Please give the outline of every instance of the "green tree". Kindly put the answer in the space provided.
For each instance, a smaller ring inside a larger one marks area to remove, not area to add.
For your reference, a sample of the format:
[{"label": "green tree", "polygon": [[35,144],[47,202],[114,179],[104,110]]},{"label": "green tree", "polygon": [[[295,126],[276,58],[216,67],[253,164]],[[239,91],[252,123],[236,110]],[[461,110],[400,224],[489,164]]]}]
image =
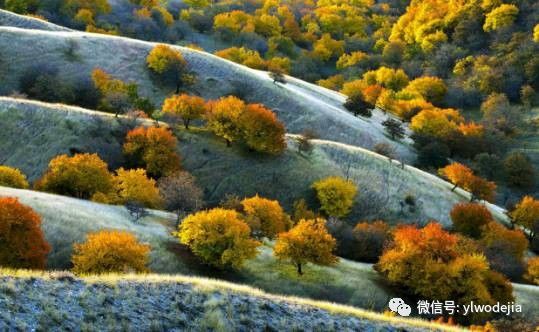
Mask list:
[{"label": "green tree", "polygon": [[321,210],[325,212],[328,216],[337,217],[344,217],[349,213],[357,193],[357,188],[355,184],[348,180],[336,176],[326,178],[313,183],[312,187],[316,192],[317,197],[321,206]]}]

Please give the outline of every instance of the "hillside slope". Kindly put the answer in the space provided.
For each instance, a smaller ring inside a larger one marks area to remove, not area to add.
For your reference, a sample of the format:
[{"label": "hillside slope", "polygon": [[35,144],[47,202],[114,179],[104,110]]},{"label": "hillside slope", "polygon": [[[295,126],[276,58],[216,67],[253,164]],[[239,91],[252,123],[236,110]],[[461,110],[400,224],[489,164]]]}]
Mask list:
[{"label": "hillside slope", "polygon": [[[415,154],[409,144],[394,142],[387,137],[381,125],[382,115],[377,111],[372,119],[357,118],[345,111],[337,98],[328,92],[308,83],[293,79],[287,85],[273,84],[267,73],[254,70],[204,52],[176,46],[184,55],[190,67],[198,76],[198,82],[188,90],[192,93],[208,98],[215,98],[229,94],[239,94],[248,101],[262,103],[273,109],[286,125],[288,132],[299,133],[308,129],[314,131],[322,138],[360,146],[371,149],[378,143],[385,142],[393,146],[401,158],[410,162],[414,159]],[[139,85],[141,94],[150,98],[158,105],[173,91],[153,82],[145,65],[145,59],[149,51],[156,44],[127,38],[79,32],[71,32],[32,30],[4,26],[0,26],[0,47],[5,64],[0,69],[0,94],[8,95],[19,89],[19,79],[26,71],[34,69],[39,65],[57,68],[61,77],[68,81],[83,77],[87,79],[94,68],[99,67],[121,79],[135,82]],[[75,56],[65,56],[70,50],[74,50]],[[40,54],[38,62],[35,57],[36,52]]]},{"label": "hillside slope", "polygon": [[[379,218],[425,222],[434,219],[449,225],[449,211],[454,204],[467,198],[459,191],[451,192],[449,183],[410,167],[401,168],[396,162],[390,163],[387,158],[363,149],[343,144],[314,139],[312,153],[308,155],[298,153],[294,137],[289,135],[289,147],[283,155],[278,157],[266,157],[246,152],[240,147],[226,148],[225,144],[209,133],[199,130],[186,131],[178,130],[183,167],[194,174],[205,191],[206,200],[211,204],[216,204],[227,194],[236,194],[241,197],[259,194],[279,200],[289,209],[294,200],[303,197],[314,201],[310,187],[313,181],[332,175],[346,176],[356,182],[360,190],[355,207],[350,216],[351,220]],[[42,175],[52,157],[72,151],[96,152],[114,168],[121,166],[121,144],[126,131],[135,124],[126,119],[117,120],[111,115],[73,107],[0,97],[0,164],[7,164],[22,169],[32,181]],[[418,203],[414,213],[401,208],[400,203],[407,195],[414,195]]]},{"label": "hillside slope", "polygon": [[54,24],[34,17],[20,15],[6,10],[0,9],[0,26],[9,26],[22,28],[29,29],[44,30],[53,31],[71,31],[71,29]]},{"label": "hillside slope", "polygon": [[131,329],[135,327],[138,331],[159,330],[173,331],[196,330],[229,331],[294,331],[298,330],[373,331],[459,331],[460,329],[419,320],[390,317],[350,307],[321,302],[270,295],[248,287],[208,279],[161,275],[88,277],[81,279],[75,279],[63,273],[44,274],[8,271],[1,271],[0,280],[0,330],[49,330],[53,326],[58,330],[92,330],[107,331]]}]

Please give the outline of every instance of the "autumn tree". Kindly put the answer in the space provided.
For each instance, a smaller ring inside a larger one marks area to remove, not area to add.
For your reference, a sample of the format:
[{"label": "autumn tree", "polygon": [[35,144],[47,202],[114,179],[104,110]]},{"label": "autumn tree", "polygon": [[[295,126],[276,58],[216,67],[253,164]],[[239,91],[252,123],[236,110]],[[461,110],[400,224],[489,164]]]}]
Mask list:
[{"label": "autumn tree", "polygon": [[158,188],[154,179],[148,178],[144,169],[134,169],[126,170],[121,168],[116,171],[116,175],[114,179],[114,195],[118,197],[118,203],[123,204],[131,202],[137,203],[149,208],[160,208],[162,205],[162,199]]},{"label": "autumn tree", "polygon": [[524,258],[528,248],[528,241],[522,230],[510,230],[496,221],[492,221],[482,227],[481,232],[481,236],[478,242],[487,258],[492,269],[505,275],[515,281],[520,280],[525,269]]},{"label": "autumn tree", "polygon": [[444,139],[448,137],[457,130],[459,124],[464,120],[457,110],[451,109],[424,109],[412,118],[410,125],[410,128],[416,133],[422,135]]},{"label": "autumn tree", "polygon": [[453,229],[457,232],[476,239],[481,235],[481,230],[483,226],[494,220],[490,212],[484,205],[476,203],[460,203],[455,205],[454,205],[450,213],[451,219],[453,223]]},{"label": "autumn tree", "polygon": [[488,32],[498,30],[505,27],[512,25],[515,20],[517,16],[519,11],[518,7],[512,4],[502,4],[488,13],[487,13],[483,27],[484,31]]},{"label": "autumn tree", "polygon": [[115,273],[148,272],[148,267],[149,255],[151,249],[149,245],[140,243],[133,234],[125,231],[104,230],[88,234],[85,242],[74,245],[74,252],[72,257],[73,271],[79,274],[96,274]]},{"label": "autumn tree", "polygon": [[162,80],[174,84],[176,89],[176,94],[178,94],[182,85],[191,83],[193,79],[192,75],[187,72],[187,62],[184,58],[181,52],[169,46],[163,44],[159,44],[154,47],[147,56],[146,60],[148,68]]},{"label": "autumn tree", "polygon": [[357,193],[357,188],[355,184],[349,180],[346,180],[340,177],[335,176],[323,179],[313,183],[312,187],[315,191],[322,210],[329,216],[334,217],[344,217],[349,213]]},{"label": "autumn tree", "polygon": [[244,199],[241,203],[242,204],[246,222],[250,226],[252,234],[257,238],[266,237],[273,240],[278,234],[287,230],[290,226],[290,218],[283,210],[278,201],[267,199],[256,195],[253,197]]},{"label": "autumn tree", "polygon": [[367,117],[372,117],[372,110],[375,106],[364,100],[362,93],[355,93],[348,97],[343,105],[348,111],[352,112],[355,116],[359,115]]},{"label": "autumn tree", "polygon": [[209,265],[220,268],[224,268],[228,267],[237,268],[241,267],[245,260],[251,259],[257,255],[257,247],[261,244],[250,237],[251,231],[249,227],[245,222],[241,220],[240,216],[236,211],[217,208],[211,210],[198,212],[189,216],[184,219],[179,226],[178,236],[181,243],[189,246],[193,253]]},{"label": "autumn tree", "polygon": [[177,140],[170,131],[162,127],[137,127],[127,133],[125,142],[123,146],[123,152],[128,162],[129,166],[136,168],[145,168],[148,174],[155,178],[170,174],[180,169],[180,158],[176,151],[177,147]]},{"label": "autumn tree", "polygon": [[448,165],[443,168],[439,169],[439,174],[451,182],[454,186],[450,191],[454,191],[457,187],[466,188],[471,181],[474,176],[473,171],[466,166],[460,163],[455,162],[449,165]]},{"label": "autumn tree", "polygon": [[19,169],[10,167],[8,166],[0,165],[0,186],[13,187],[11,188],[27,189],[29,186],[29,184],[26,177]]},{"label": "autumn tree", "polygon": [[385,246],[391,238],[391,234],[389,225],[383,221],[379,220],[372,222],[363,222],[356,224],[353,230],[354,243],[353,254],[354,259],[367,262],[376,262],[382,254]]},{"label": "autumn tree", "polygon": [[175,95],[166,99],[165,100],[162,108],[163,114],[167,115],[175,119],[181,119],[185,127],[185,129],[189,129],[189,125],[192,120],[196,120],[202,118],[206,110],[206,105],[204,99],[200,97],[196,96],[192,96],[185,94],[180,95]]},{"label": "autumn tree", "polygon": [[392,118],[389,117],[384,121],[382,123],[386,130],[393,140],[397,139],[401,139],[405,137],[405,130],[401,122]]},{"label": "autumn tree", "polygon": [[179,171],[161,178],[158,183],[160,193],[163,198],[165,208],[170,211],[174,211],[178,217],[178,223],[182,213],[190,213],[198,210],[204,206],[204,197],[202,189],[197,186],[195,177],[186,171]]},{"label": "autumn tree", "polygon": [[272,79],[274,84],[278,83],[285,84],[287,83],[286,78],[282,70],[273,68],[275,69],[270,70],[269,73],[270,78]]},{"label": "autumn tree", "polygon": [[18,269],[44,269],[46,264],[47,256],[51,248],[47,242],[41,229],[41,217],[29,207],[20,203],[17,198],[4,197],[0,197],[0,266]]},{"label": "autumn tree", "polygon": [[300,220],[297,225],[287,232],[279,234],[274,249],[274,253],[277,258],[291,261],[296,267],[299,275],[303,275],[303,266],[308,263],[312,263],[318,265],[330,265],[334,264],[338,261],[337,257],[333,255],[336,245],[336,240],[328,233],[323,219],[315,219],[313,220]]},{"label": "autumn tree", "polygon": [[532,163],[529,158],[524,154],[519,152],[515,152],[510,154],[505,158],[504,163],[504,168],[506,176],[506,180],[509,185],[513,187],[527,189],[533,187],[535,180],[535,170]]},{"label": "autumn tree", "polygon": [[305,199],[302,198],[295,201],[294,200],[293,207],[292,220],[295,224],[296,223],[303,219],[307,220],[311,220],[316,218],[318,216],[309,208]]},{"label": "autumn tree", "polygon": [[539,257],[534,257],[536,258],[530,258],[527,263],[527,269],[525,277],[528,281],[536,285],[539,285]]},{"label": "autumn tree", "polygon": [[261,104],[249,104],[238,119],[241,132],[242,139],[247,146],[255,151],[277,155],[282,153],[286,149],[285,132],[285,127],[278,119],[274,113]]},{"label": "autumn tree", "polygon": [[[472,301],[484,304],[494,304],[498,302],[513,301],[511,284],[503,277],[490,269],[486,258],[477,252],[465,247],[458,236],[444,231],[438,223],[431,223],[421,229],[408,225],[399,227],[394,231],[392,244],[381,257],[375,268],[390,285],[408,291],[408,295],[427,300],[441,300],[450,299],[461,305]],[[474,323],[488,317],[479,314],[470,318]]]},{"label": "autumn tree", "polygon": [[41,179],[38,180],[35,185],[36,189],[40,190],[84,199],[88,199],[98,193],[109,193],[113,187],[113,175],[109,172],[107,164],[96,154],[77,154],[72,157],[65,155],[58,156],[51,160],[47,169]]},{"label": "autumn tree", "polygon": [[244,113],[246,106],[242,100],[233,96],[229,96],[227,97],[223,97],[218,100],[210,102],[207,117],[207,126],[214,134],[225,139],[227,146],[231,146],[232,142],[241,139],[241,129],[239,123],[240,116]]},{"label": "autumn tree", "polygon": [[495,200],[496,190],[497,187],[495,183],[482,178],[478,176],[473,176],[470,182],[465,189],[469,191],[471,195],[470,201],[479,200],[484,200],[489,202],[493,202]]},{"label": "autumn tree", "polygon": [[515,207],[509,214],[512,224],[522,226],[530,232],[530,236],[532,239],[536,235],[534,231],[539,228],[539,201],[531,196],[525,196]]},{"label": "autumn tree", "polygon": [[447,88],[443,80],[437,77],[429,76],[424,76],[415,79],[408,84],[404,90],[408,93],[416,94],[428,101],[435,104],[441,103],[443,100],[447,91]]},{"label": "autumn tree", "polygon": [[132,83],[127,83],[119,79],[114,78],[100,68],[95,68],[92,72],[91,77],[95,87],[100,92],[101,96],[98,107],[102,111],[114,113],[116,117],[120,114],[126,113],[129,109],[133,108],[138,98],[138,89],[136,84]]}]

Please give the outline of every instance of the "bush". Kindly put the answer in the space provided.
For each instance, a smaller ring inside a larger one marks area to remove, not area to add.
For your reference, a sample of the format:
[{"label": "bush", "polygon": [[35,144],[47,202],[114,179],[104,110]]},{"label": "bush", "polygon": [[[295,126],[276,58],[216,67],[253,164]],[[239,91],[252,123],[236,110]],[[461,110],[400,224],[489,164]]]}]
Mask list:
[{"label": "bush", "polygon": [[134,235],[128,232],[107,230],[103,230],[98,232],[88,234],[86,242],[74,245],[74,253],[72,259],[74,272],[80,274],[128,273],[133,272],[149,272],[147,266],[149,257],[150,245],[139,243]]},{"label": "bush", "polygon": [[46,241],[43,233],[41,229],[41,218],[31,208],[20,203],[17,198],[4,197],[6,198],[0,198],[0,266],[18,269],[44,269],[46,264],[47,256],[50,250],[50,246]]},{"label": "bush", "polygon": [[454,205],[450,213],[451,219],[453,223],[453,228],[455,231],[467,236],[477,239],[481,234],[481,228],[494,220],[488,209],[483,204],[469,203],[460,203],[455,205]]},{"label": "bush", "polygon": [[27,189],[29,186],[26,176],[18,169],[6,166],[0,165],[0,186],[13,187],[11,188]]},{"label": "bush", "polygon": [[176,151],[177,145],[177,140],[170,131],[165,128],[159,127],[137,127],[127,133],[126,140],[123,146],[123,151],[129,166],[135,168],[145,168],[150,176],[157,178],[170,174],[180,169],[180,158]]},{"label": "bush", "polygon": [[353,182],[344,179],[340,177],[329,177],[313,183],[312,187],[316,192],[316,194],[321,206],[321,210],[325,212],[328,216],[337,217],[344,217],[349,213],[354,201],[354,199],[357,193],[357,188]]},{"label": "bush", "polygon": [[526,279],[536,285],[539,285],[539,257],[534,257],[536,258],[530,258],[527,263]]},{"label": "bush", "polygon": [[507,229],[502,225],[495,221],[494,220],[482,227],[482,233],[479,242],[487,258],[492,269],[505,275],[513,281],[520,281],[525,269],[523,259],[528,247],[528,242],[524,233],[520,230],[511,230]]},{"label": "bush", "polygon": [[[409,225],[398,228],[393,235],[393,244],[381,257],[375,268],[384,278],[388,283],[402,290],[406,290],[414,297],[426,300],[442,300],[450,299],[461,305],[469,304],[471,300],[477,303],[493,305],[497,302],[513,301],[511,284],[502,276],[490,270],[486,258],[464,246],[457,235],[451,234],[443,230],[438,223],[430,223],[421,230]],[[478,313],[471,316],[460,316],[459,320],[469,323],[475,323],[482,322],[492,314],[486,313]]]},{"label": "bush", "polygon": [[278,234],[287,230],[290,226],[290,218],[283,210],[278,201],[266,199],[257,195],[253,197],[244,199],[241,203],[246,217],[246,221],[250,227],[253,235],[258,238],[266,237],[273,240]]},{"label": "bush", "polygon": [[36,189],[40,190],[84,199],[88,199],[98,193],[110,193],[113,187],[113,176],[108,170],[108,165],[95,154],[86,154],[77,154],[72,157],[65,155],[61,155],[56,157],[50,161],[48,168],[42,178],[37,181],[35,185]]},{"label": "bush", "polygon": [[311,263],[321,265],[331,265],[338,262],[338,258],[332,254],[336,245],[336,240],[328,233],[323,219],[316,219],[314,220],[302,220],[288,232],[279,234],[274,249],[274,253],[277,258],[291,261],[296,267],[299,275],[303,274],[302,266],[306,264]]},{"label": "bush", "polygon": [[251,231],[249,227],[245,222],[241,220],[239,214],[235,211],[218,208],[207,211],[203,211],[190,215],[183,220],[179,226],[178,236],[181,243],[189,246],[193,253],[209,265],[220,268],[228,268],[226,267],[238,268],[242,266],[245,260],[251,259],[257,255],[257,247],[261,244],[250,237]]},{"label": "bush", "polygon": [[353,256],[355,260],[369,262],[377,262],[379,258],[382,254],[385,246],[391,238],[390,227],[383,221],[376,221],[372,223],[367,222],[359,223],[354,227],[353,232],[355,243]]}]

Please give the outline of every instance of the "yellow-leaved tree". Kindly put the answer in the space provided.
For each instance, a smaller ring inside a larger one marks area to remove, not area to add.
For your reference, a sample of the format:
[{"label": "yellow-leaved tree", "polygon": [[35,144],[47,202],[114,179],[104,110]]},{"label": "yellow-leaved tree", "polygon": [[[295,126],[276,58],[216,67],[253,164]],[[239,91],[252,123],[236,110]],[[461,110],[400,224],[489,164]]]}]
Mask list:
[{"label": "yellow-leaved tree", "polygon": [[236,211],[219,208],[216,208],[211,210],[198,212],[183,219],[179,226],[178,236],[181,243],[187,245],[195,255],[202,259],[205,263],[218,268],[226,268],[228,267],[237,268],[241,267],[245,260],[255,257],[257,253],[257,247],[261,244],[250,237],[251,232],[250,228],[240,217]]},{"label": "yellow-leaved tree", "polygon": [[323,179],[313,183],[312,188],[316,191],[316,195],[321,206],[321,210],[329,216],[334,217],[344,217],[349,213],[353,205],[357,192],[357,186],[352,181],[344,179],[340,177],[335,176]]},{"label": "yellow-leaved tree", "polygon": [[145,169],[136,169],[126,170],[121,168],[116,171],[117,175],[114,179],[114,189],[113,197],[117,199],[117,203],[121,204],[132,203],[137,203],[149,208],[159,208],[163,205],[163,201],[161,197],[155,180],[147,177]]},{"label": "yellow-leaved tree", "polygon": [[274,253],[277,258],[290,261],[296,266],[298,275],[303,275],[303,266],[308,263],[320,265],[331,265],[338,262],[338,258],[333,253],[336,246],[336,241],[328,232],[326,228],[324,219],[319,218],[312,220],[300,220],[297,225],[287,232],[279,234],[274,249]]},{"label": "yellow-leaved tree", "polygon": [[241,138],[241,129],[239,123],[239,119],[247,107],[242,100],[233,96],[229,96],[227,97],[223,97],[218,100],[209,102],[207,118],[208,123],[207,124],[208,128],[216,135],[225,139],[227,146],[230,146],[232,142]]},{"label": "yellow-leaved tree", "polygon": [[103,230],[98,232],[88,234],[85,243],[74,244],[74,253],[72,257],[73,271],[80,274],[125,273],[134,272],[147,272],[148,257],[150,250],[150,245],[139,243],[135,236],[129,232],[108,230]]},{"label": "yellow-leaved tree", "polygon": [[189,129],[189,125],[192,120],[201,119],[206,110],[206,104],[203,98],[196,96],[192,96],[185,94],[175,95],[165,99],[164,103],[162,108],[163,114],[167,115],[175,119],[181,119],[185,127],[185,129]]},{"label": "yellow-leaved tree", "polygon": [[0,165],[0,186],[13,187],[11,188],[27,189],[29,186],[29,184],[26,177],[19,169],[10,167],[8,166]]},{"label": "yellow-leaved tree", "polygon": [[147,65],[151,72],[155,74],[164,82],[173,84],[176,88],[176,92],[178,94],[182,85],[191,83],[192,77],[187,72],[187,62],[180,51],[163,44],[157,45],[151,50],[146,59]]},{"label": "yellow-leaved tree", "polygon": [[241,203],[246,216],[246,220],[254,236],[258,238],[265,237],[272,239],[278,234],[287,230],[290,226],[290,218],[283,210],[278,201],[266,199],[257,195],[253,197],[244,199]]}]

